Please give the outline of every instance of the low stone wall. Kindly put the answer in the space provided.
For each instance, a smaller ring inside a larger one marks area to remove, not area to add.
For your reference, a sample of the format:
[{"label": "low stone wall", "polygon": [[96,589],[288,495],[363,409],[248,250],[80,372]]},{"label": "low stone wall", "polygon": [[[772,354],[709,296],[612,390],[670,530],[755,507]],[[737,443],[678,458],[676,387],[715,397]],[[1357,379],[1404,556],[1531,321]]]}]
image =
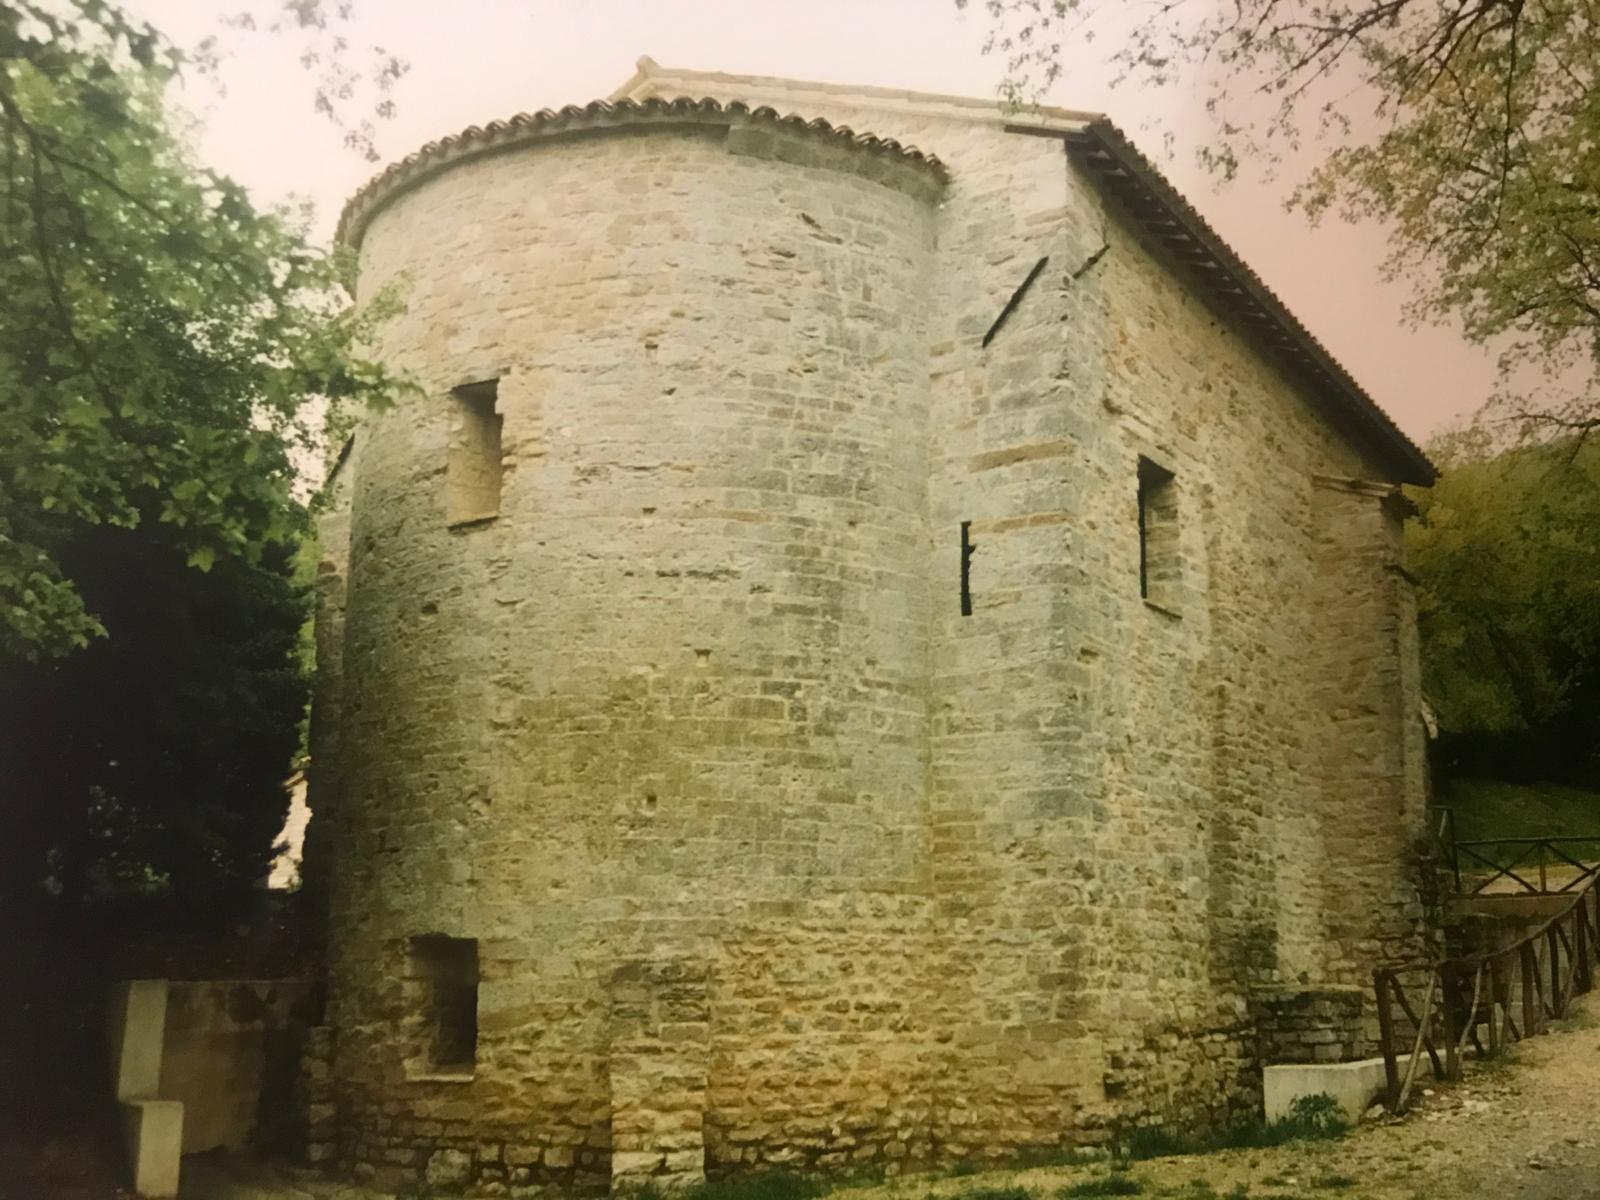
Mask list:
[{"label": "low stone wall", "polygon": [[1258,1060],[1263,1064],[1348,1062],[1361,1057],[1365,1039],[1363,1024],[1365,992],[1357,987],[1329,987],[1291,990],[1261,990],[1252,995],[1251,1008],[1257,1024]]},{"label": "low stone wall", "polygon": [[305,980],[175,981],[169,983],[161,1067],[159,1096],[184,1103],[183,1153],[188,1154],[216,1148],[298,1149],[304,1138],[303,1119],[294,1102],[303,1039],[316,1018],[319,985]]}]

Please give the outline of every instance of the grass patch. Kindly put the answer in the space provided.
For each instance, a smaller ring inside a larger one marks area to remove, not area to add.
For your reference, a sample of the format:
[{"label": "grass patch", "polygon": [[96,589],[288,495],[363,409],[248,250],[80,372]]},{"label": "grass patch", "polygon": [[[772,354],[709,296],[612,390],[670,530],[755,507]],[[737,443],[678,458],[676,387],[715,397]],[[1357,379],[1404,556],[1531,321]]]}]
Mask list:
[{"label": "grass patch", "polygon": [[1204,1179],[1196,1179],[1176,1190],[1164,1190],[1160,1195],[1190,1200],[1249,1200],[1249,1186],[1241,1182],[1225,1193],[1219,1193],[1209,1181]]},{"label": "grass patch", "polygon": [[[1457,837],[1463,840],[1540,837],[1600,837],[1600,792],[1548,783],[1516,784],[1480,779],[1453,779],[1438,798],[1438,804],[1454,809]],[[1594,846],[1600,853],[1600,840]]]},{"label": "grass patch", "polygon": [[1115,1173],[1108,1176],[1089,1179],[1067,1186],[1057,1194],[1061,1197],[1103,1197],[1140,1195],[1144,1192],[1143,1183],[1127,1174]]},{"label": "grass patch", "polygon": [[1199,1154],[1228,1149],[1260,1149],[1302,1140],[1328,1140],[1341,1137],[1348,1131],[1348,1123],[1336,1101],[1325,1093],[1297,1099],[1286,1117],[1270,1122],[1255,1118],[1201,1133],[1155,1127],[1142,1127],[1130,1130],[1116,1146],[1116,1156],[1123,1161],[1137,1161],[1154,1158]]},{"label": "grass patch", "polygon": [[[858,1181],[860,1177],[807,1178],[784,1170],[705,1182],[667,1192],[651,1181],[628,1188],[622,1193],[630,1200],[812,1200],[849,1183]],[[1021,1200],[1008,1196],[1005,1200]]]},{"label": "grass patch", "polygon": [[1353,1186],[1358,1182],[1355,1177],[1338,1173],[1319,1176],[1312,1181],[1312,1186],[1318,1189],[1329,1190],[1342,1190]]},{"label": "grass patch", "polygon": [[962,1200],[1034,1200],[1028,1189],[1018,1186],[1008,1187],[995,1187],[979,1188],[960,1193]]}]

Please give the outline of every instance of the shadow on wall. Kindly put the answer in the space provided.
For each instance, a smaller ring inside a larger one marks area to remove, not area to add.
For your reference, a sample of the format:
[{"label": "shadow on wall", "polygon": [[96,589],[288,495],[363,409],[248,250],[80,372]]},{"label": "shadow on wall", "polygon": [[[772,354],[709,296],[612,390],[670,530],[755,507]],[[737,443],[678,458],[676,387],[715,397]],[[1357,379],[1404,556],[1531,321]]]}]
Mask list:
[{"label": "shadow on wall", "polygon": [[217,1148],[294,1151],[304,1140],[304,1114],[296,1112],[294,1089],[306,1030],[320,1019],[321,985],[307,980],[243,980],[170,982],[161,1067],[160,1096],[184,1102],[186,1110],[183,1150],[186,1154]]},{"label": "shadow on wall", "polygon": [[108,1001],[107,1026],[112,1078],[123,1113],[124,1141],[140,1194],[159,1196],[177,1193],[179,1155],[221,1148],[291,1154],[304,1150],[308,1115],[297,1085],[308,1030],[320,1019],[321,985],[303,980],[170,981],[137,980],[114,984]]}]

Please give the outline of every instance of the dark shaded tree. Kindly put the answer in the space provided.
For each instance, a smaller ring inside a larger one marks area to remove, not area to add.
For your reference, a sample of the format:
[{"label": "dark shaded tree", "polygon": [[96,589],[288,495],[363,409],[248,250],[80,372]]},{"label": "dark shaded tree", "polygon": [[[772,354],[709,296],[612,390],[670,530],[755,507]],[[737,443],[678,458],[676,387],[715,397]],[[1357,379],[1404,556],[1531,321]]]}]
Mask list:
[{"label": "dark shaded tree", "polygon": [[[385,401],[398,385],[358,349],[384,305],[358,319],[343,285],[344,262],[307,242],[303,224],[256,207],[238,184],[196,164],[170,126],[165,95],[179,73],[215,69],[216,42],[189,54],[106,0],[0,0],[0,391],[0,697],[7,723],[0,731],[0,892],[25,895],[45,877],[76,898],[99,886],[156,878],[191,899],[238,892],[269,856],[304,693],[299,663],[284,659],[304,611],[284,572],[304,520],[292,495],[298,460],[317,453],[320,414]],[[350,6],[310,0],[262,0],[257,23],[274,34],[328,35]],[[310,54],[316,106],[334,117],[353,88],[346,45]]]},{"label": "dark shaded tree", "polygon": [[0,677],[0,791],[9,799],[0,820],[0,870],[26,890],[45,888],[71,900],[142,890],[170,890],[195,909],[221,913],[235,906],[266,871],[288,802],[283,785],[295,753],[308,689],[299,643],[308,597],[294,581],[291,546],[271,543],[255,563],[228,557],[204,573],[189,565],[185,548],[166,526],[151,521],[134,528],[82,525],[61,547],[62,562],[108,634],[73,655],[10,663]]},{"label": "dark shaded tree", "polygon": [[1567,442],[1493,452],[1487,438],[1472,432],[1444,440],[1433,448],[1445,471],[1433,488],[1415,492],[1420,515],[1407,526],[1407,553],[1418,577],[1425,689],[1437,709],[1445,757],[1466,772],[1519,780],[1544,779],[1600,785],[1600,446]]}]

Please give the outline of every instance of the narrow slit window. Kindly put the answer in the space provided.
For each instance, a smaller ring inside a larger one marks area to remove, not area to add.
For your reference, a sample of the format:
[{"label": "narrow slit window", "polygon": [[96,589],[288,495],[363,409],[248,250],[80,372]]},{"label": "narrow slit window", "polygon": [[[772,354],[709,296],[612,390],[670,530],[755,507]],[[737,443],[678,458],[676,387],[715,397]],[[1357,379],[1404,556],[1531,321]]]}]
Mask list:
[{"label": "narrow slit window", "polygon": [[498,389],[497,380],[461,386],[453,390],[450,438],[446,474],[447,523],[454,526],[492,519],[499,514],[502,477],[502,416],[497,409]]},{"label": "narrow slit window", "polygon": [[477,1039],[478,963],[476,940],[426,934],[412,940],[414,975],[422,986],[416,991],[420,1002],[424,1065],[429,1072],[470,1074],[475,1067]]},{"label": "narrow slit window", "polygon": [[971,616],[973,611],[970,573],[971,559],[977,545],[971,541],[970,533],[971,521],[961,521],[960,526],[960,588],[959,593],[960,611],[962,616]]},{"label": "narrow slit window", "polygon": [[1181,576],[1181,564],[1179,552],[1177,491],[1174,473],[1147,458],[1140,458],[1138,468],[1139,585],[1141,597],[1160,607],[1175,611]]}]

